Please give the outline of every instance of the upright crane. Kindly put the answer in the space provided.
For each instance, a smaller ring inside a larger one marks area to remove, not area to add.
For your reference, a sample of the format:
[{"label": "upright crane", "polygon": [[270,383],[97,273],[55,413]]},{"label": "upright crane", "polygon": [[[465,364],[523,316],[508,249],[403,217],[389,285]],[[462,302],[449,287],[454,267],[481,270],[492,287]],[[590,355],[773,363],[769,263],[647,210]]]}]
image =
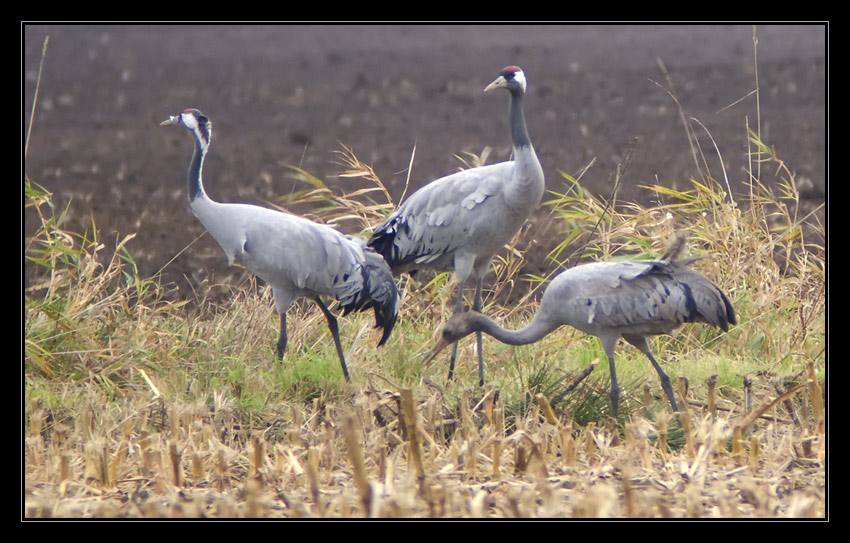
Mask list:
[{"label": "upright crane", "polygon": [[[368,244],[384,257],[394,273],[413,272],[422,268],[445,270],[453,269],[458,280],[458,293],[454,315],[463,311],[463,288],[473,270],[477,279],[472,310],[482,310],[482,282],[494,255],[516,234],[539,204],[544,190],[544,174],[527,133],[523,112],[523,105],[526,89],[526,79],[522,70],[514,65],[503,69],[496,80],[486,87],[484,92],[503,87],[510,93],[509,120],[513,146],[513,160],[464,170],[431,182],[415,192],[375,230]],[[482,337],[478,331],[477,344],[479,371],[479,384],[484,385]],[[448,380],[452,378],[457,350],[456,343],[452,352]]]},{"label": "upright crane", "polygon": [[311,297],[327,319],[346,381],[350,378],[340,341],[337,320],[322,301],[321,296],[332,296],[338,300],[344,316],[353,311],[374,308],[376,327],[384,329],[378,345],[383,345],[389,337],[396,320],[400,303],[399,295],[391,272],[383,258],[360,242],[345,236],[333,228],[293,215],[253,205],[215,202],[208,197],[203,187],[202,168],[211,140],[211,120],[196,109],[188,109],[160,124],[165,125],[178,125],[188,130],[195,140],[195,148],[188,172],[188,189],[190,206],[194,215],[219,244],[231,265],[237,261],[272,287],[276,309],[280,316],[280,336],[276,347],[278,359],[282,359],[287,340],[286,327],[286,311],[294,300],[301,297]]}]

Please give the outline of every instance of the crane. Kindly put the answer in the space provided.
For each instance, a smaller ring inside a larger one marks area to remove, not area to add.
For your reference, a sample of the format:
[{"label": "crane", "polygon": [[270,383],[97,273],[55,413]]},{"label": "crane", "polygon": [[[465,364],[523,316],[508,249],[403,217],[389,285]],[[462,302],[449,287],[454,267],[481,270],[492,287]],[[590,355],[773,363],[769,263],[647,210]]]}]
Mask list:
[{"label": "crane", "polygon": [[340,341],[337,320],[322,301],[321,296],[332,296],[338,300],[344,316],[351,312],[374,308],[376,327],[383,330],[378,346],[386,343],[396,321],[400,299],[391,271],[381,256],[366,247],[364,242],[347,237],[330,226],[318,224],[301,217],[253,205],[215,202],[208,197],[203,187],[202,174],[203,163],[210,145],[212,128],[210,119],[196,109],[187,110],[164,121],[160,125],[180,125],[194,136],[195,146],[188,173],[188,193],[191,211],[222,248],[230,265],[237,261],[272,287],[276,311],[280,314],[280,336],[276,346],[277,358],[282,359],[287,340],[286,327],[286,311],[294,300],[301,297],[311,297],[327,319],[346,381],[350,379]]},{"label": "crane", "polygon": [[[458,293],[454,315],[463,311],[463,292],[466,281],[474,270],[477,279],[472,309],[480,312],[482,308],[481,294],[483,279],[493,257],[520,229],[538,205],[544,190],[544,174],[528,135],[523,113],[523,105],[526,89],[526,79],[522,69],[510,65],[501,71],[497,79],[485,88],[485,92],[502,87],[510,93],[509,121],[513,147],[513,160],[464,170],[435,180],[416,191],[376,228],[367,244],[384,257],[395,274],[426,268],[444,271],[453,269],[458,281]],[[479,368],[479,384],[484,385],[482,337],[479,331],[476,336]],[[448,380],[452,379],[457,350],[455,343],[451,356]]]},{"label": "crane", "polygon": [[675,413],[678,408],[669,379],[651,353],[646,340],[648,336],[670,333],[686,322],[704,322],[728,332],[729,324],[736,324],[735,312],[727,296],[712,282],[689,266],[695,259],[678,259],[685,244],[684,236],[678,235],[659,261],[625,261],[588,263],[568,269],[553,279],[544,292],[538,311],[525,327],[514,331],[505,329],[482,314],[472,311],[455,315],[444,325],[438,343],[426,357],[426,365],[448,345],[473,332],[483,332],[508,345],[522,345],[536,342],[562,325],[568,325],[599,338],[609,362],[611,381],[610,397],[614,419],[618,414],[619,393],[614,362],[614,353],[617,340],[621,337],[634,346],[648,357],[661,381],[661,385]]}]

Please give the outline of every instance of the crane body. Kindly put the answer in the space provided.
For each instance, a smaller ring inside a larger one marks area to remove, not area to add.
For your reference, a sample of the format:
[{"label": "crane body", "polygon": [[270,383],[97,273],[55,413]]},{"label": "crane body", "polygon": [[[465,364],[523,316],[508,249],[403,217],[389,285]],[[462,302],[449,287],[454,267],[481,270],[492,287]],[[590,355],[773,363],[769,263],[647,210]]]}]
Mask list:
[{"label": "crane body", "polygon": [[657,261],[626,261],[589,263],[568,269],[553,279],[546,289],[536,313],[528,325],[518,330],[506,330],[480,313],[469,312],[454,316],[444,325],[439,343],[426,358],[426,364],[448,345],[473,332],[481,331],[507,344],[522,345],[536,342],[563,325],[571,326],[581,331],[598,337],[608,358],[612,385],[610,395],[615,419],[618,411],[619,394],[614,363],[614,350],[620,336],[645,354],[658,374],[664,391],[674,411],[678,411],[670,380],[650,352],[646,338],[653,335],[669,334],[685,323],[704,322],[725,331],[736,322],[735,312],[727,297],[713,282],[688,266],[691,260],[677,260],[684,245],[684,237],[679,237],[672,244],[662,259]]},{"label": "crane body", "polygon": [[[545,185],[544,174],[527,133],[522,108],[526,89],[525,75],[518,67],[511,66],[502,70],[498,78],[485,88],[485,92],[497,88],[506,88],[510,94],[509,119],[513,145],[513,160],[460,171],[431,182],[415,192],[376,228],[368,244],[383,256],[395,274],[412,273],[421,268],[443,271],[454,270],[458,283],[458,291],[454,315],[463,311],[463,289],[468,278],[474,273],[477,279],[472,309],[480,312],[482,308],[481,291],[484,277],[494,256],[526,222],[541,200]],[[478,332],[479,384],[483,384],[483,363],[482,340]],[[452,378],[457,349],[456,344],[452,351],[448,380]]]},{"label": "crane body", "polygon": [[315,301],[327,319],[346,380],[350,380],[340,341],[336,319],[321,300],[321,296],[330,296],[338,300],[344,316],[354,310],[375,309],[376,326],[384,329],[378,345],[386,343],[396,321],[400,300],[391,271],[381,256],[366,247],[364,242],[346,236],[329,226],[315,223],[304,218],[255,205],[215,202],[205,194],[202,179],[203,162],[211,140],[211,121],[198,110],[190,109],[160,124],[182,126],[194,136],[196,145],[188,173],[190,207],[196,217],[222,248],[230,265],[238,262],[272,287],[276,310],[281,316],[280,336],[277,346],[277,356],[281,359],[287,342],[285,314],[292,302],[301,297],[309,297]]}]

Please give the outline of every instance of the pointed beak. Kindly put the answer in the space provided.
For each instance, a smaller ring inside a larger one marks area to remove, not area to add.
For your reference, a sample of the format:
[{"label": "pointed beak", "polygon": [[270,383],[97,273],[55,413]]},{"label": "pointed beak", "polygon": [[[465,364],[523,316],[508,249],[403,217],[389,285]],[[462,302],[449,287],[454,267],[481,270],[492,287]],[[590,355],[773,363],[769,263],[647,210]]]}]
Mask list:
[{"label": "pointed beak", "polygon": [[423,368],[427,368],[438,354],[448,346],[452,344],[441,337],[437,344],[426,356],[423,362]]},{"label": "pointed beak", "polygon": [[500,75],[496,80],[491,83],[486,87],[485,86],[484,93],[494,89],[499,88],[506,87],[507,83],[506,79]]},{"label": "pointed beak", "polygon": [[179,117],[177,116],[170,116],[167,120],[160,122],[160,126],[179,124]]}]

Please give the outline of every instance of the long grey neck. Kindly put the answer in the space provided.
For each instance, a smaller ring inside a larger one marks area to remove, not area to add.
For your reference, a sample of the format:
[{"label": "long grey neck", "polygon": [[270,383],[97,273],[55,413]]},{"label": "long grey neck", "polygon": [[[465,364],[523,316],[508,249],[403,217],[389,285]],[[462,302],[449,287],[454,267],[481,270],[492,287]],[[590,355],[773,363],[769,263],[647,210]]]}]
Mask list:
[{"label": "long grey neck", "polygon": [[188,192],[190,204],[198,198],[206,199],[207,197],[203,187],[202,178],[202,169],[205,156],[208,148],[196,137],[196,145],[189,168],[188,177]]},{"label": "long grey neck", "polygon": [[559,325],[548,322],[544,319],[540,318],[536,315],[529,324],[518,330],[509,330],[501,327],[495,322],[483,315],[477,314],[472,319],[472,326],[475,331],[481,331],[489,335],[503,343],[510,345],[523,345],[533,343],[541,339],[549,333],[556,329]]},{"label": "long grey neck", "polygon": [[523,112],[524,94],[521,90],[511,90],[511,98],[509,106],[509,120],[513,144],[514,148],[520,149],[524,147],[530,147],[531,143],[527,131]]},{"label": "long grey neck", "polygon": [[[514,182],[505,187],[505,195],[507,203],[517,212],[523,223],[537,206],[541,200],[545,187],[544,174],[527,132],[523,113],[524,91],[515,88],[511,93],[509,109],[509,121],[513,145],[513,157],[515,168],[514,175]],[[515,227],[519,228],[520,224]]]}]

